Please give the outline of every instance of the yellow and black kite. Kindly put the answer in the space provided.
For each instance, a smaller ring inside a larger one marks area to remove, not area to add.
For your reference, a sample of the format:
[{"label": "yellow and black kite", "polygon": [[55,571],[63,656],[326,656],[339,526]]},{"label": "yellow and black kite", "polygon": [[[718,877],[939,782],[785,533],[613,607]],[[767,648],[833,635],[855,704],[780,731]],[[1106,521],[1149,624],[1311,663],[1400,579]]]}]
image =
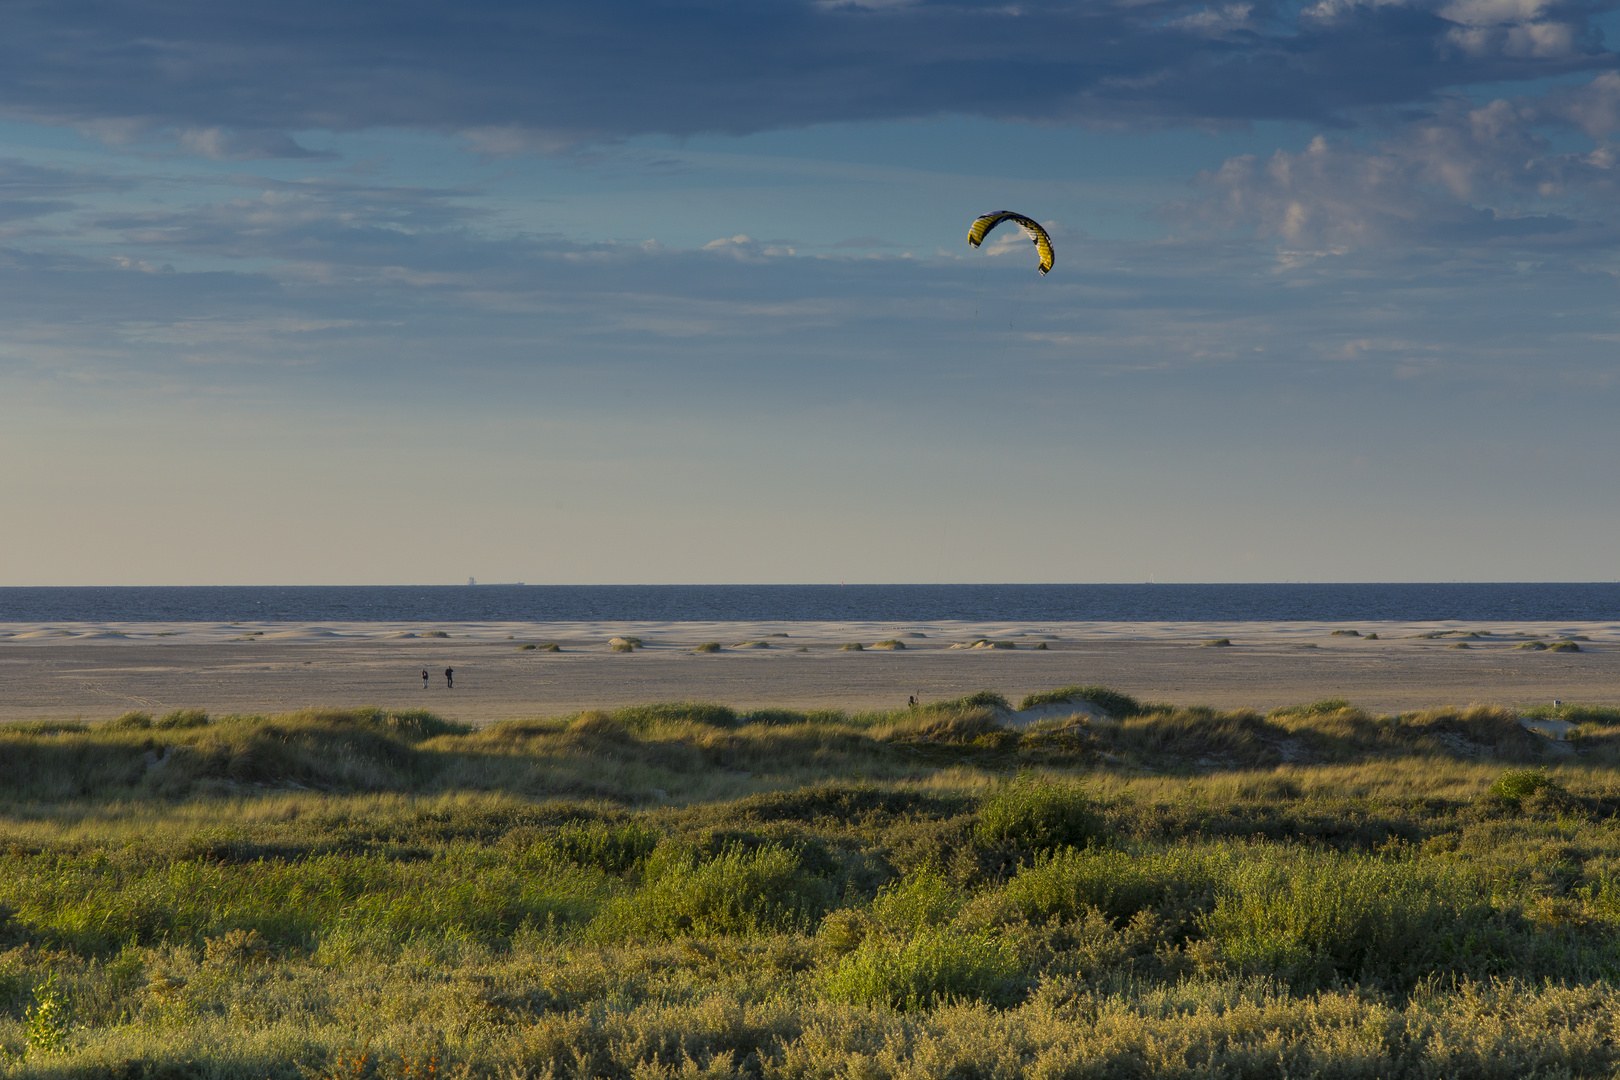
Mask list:
[{"label": "yellow and black kite", "polygon": [[971,246],[978,247],[990,231],[1005,220],[1015,222],[1028,234],[1037,248],[1039,256],[1039,273],[1044,276],[1051,270],[1056,260],[1049,235],[1039,223],[1024,215],[1009,211],[998,211],[978,217],[973,223],[968,234],[968,241]]}]

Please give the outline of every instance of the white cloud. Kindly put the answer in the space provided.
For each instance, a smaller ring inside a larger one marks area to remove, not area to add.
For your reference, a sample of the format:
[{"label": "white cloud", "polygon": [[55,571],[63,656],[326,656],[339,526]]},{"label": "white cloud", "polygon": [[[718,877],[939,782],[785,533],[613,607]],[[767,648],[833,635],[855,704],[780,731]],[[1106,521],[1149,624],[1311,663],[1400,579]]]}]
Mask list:
[{"label": "white cloud", "polygon": [[732,237],[716,239],[705,244],[704,251],[726,253],[741,261],[757,261],[767,258],[793,256],[796,252],[792,246],[782,243],[763,243],[743,233]]},{"label": "white cloud", "polygon": [[1229,3],[1189,14],[1170,21],[1167,25],[1207,37],[1216,38],[1240,31],[1256,29],[1252,19],[1253,5],[1249,3]]},{"label": "white cloud", "polygon": [[[1372,147],[1319,134],[1301,151],[1279,150],[1267,158],[1241,155],[1198,177],[1205,198],[1171,208],[1170,218],[1226,228],[1248,228],[1291,249],[1320,250],[1370,245],[1494,243],[1527,246],[1609,242],[1620,224],[1620,199],[1615,148],[1602,139],[1620,120],[1620,77],[1610,72],[1582,86],[1535,98],[1499,99],[1477,107],[1451,101],[1428,118],[1411,122]],[[1586,151],[1558,151],[1543,131],[1578,127],[1598,140]]]}]

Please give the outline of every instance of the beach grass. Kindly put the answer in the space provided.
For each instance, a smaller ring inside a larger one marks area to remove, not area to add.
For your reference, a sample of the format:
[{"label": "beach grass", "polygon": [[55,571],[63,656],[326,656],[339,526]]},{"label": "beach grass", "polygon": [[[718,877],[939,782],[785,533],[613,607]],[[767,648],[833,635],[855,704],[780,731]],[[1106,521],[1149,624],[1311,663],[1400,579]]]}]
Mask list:
[{"label": "beach grass", "polygon": [[0,1075],[51,1077],[516,1077],[1361,1076],[1404,1077],[1611,1076],[1620,1065],[1620,752],[1620,709],[1569,704],[1550,711],[1576,725],[1573,755],[1492,705],[1376,716],[1334,697],[1266,713],[1145,704],[1103,686],[1072,686],[1026,697],[1021,707],[1089,703],[1112,719],[1061,715],[1013,729],[1008,701],[992,692],[861,715],[675,702],[469,727],[421,710],[339,709],[245,716],[174,712],[98,724],[0,726]]},{"label": "beach grass", "polygon": [[1026,711],[1043,705],[1060,704],[1090,703],[1114,718],[1136,715],[1144,710],[1142,705],[1134,698],[1100,685],[1071,685],[1048,691],[1033,693],[1024,697],[1018,707],[1020,711]]}]

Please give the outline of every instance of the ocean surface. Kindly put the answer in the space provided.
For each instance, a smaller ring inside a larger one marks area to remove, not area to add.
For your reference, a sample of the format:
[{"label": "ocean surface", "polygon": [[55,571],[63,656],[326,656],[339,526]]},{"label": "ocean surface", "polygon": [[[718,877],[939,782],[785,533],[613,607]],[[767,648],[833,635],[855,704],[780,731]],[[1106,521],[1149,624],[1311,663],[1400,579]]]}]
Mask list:
[{"label": "ocean surface", "polygon": [[900,623],[939,620],[1031,622],[1096,621],[1604,621],[1620,619],[1620,583],[1269,584],[1158,584],[559,586],[533,585],[222,587],[0,587],[0,623],[285,621],[293,623],[391,621],[863,621]]}]

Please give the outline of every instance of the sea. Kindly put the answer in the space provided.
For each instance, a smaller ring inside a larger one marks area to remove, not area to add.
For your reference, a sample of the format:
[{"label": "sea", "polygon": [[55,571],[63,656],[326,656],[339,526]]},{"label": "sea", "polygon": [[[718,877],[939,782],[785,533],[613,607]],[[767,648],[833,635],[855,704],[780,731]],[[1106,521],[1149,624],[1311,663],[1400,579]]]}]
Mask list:
[{"label": "sea", "polygon": [[1606,621],[1620,619],[1620,582],[1593,583],[935,584],[695,585],[561,585],[483,584],[412,586],[0,587],[0,622],[317,622],[650,621],[862,621],[898,623],[949,620],[1027,622],[1260,621]]}]

